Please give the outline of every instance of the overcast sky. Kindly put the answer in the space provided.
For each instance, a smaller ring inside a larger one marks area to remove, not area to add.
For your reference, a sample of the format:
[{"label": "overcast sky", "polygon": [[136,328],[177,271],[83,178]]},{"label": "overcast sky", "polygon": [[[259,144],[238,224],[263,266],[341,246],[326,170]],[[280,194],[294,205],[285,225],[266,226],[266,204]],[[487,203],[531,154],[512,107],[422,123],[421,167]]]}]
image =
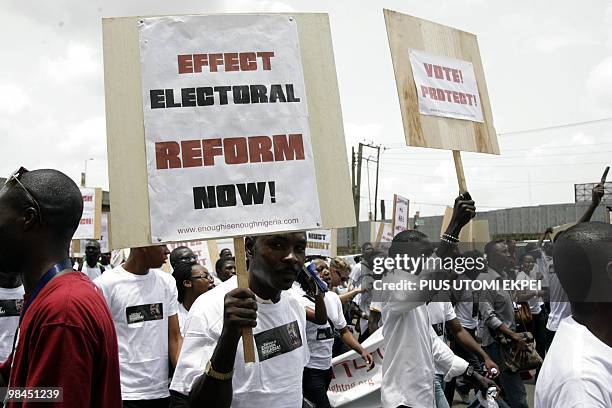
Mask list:
[{"label": "overcast sky", "polygon": [[[458,192],[451,152],[406,147],[382,9],[388,8],[477,34],[502,156],[463,153],[467,184],[480,210],[573,201],[573,183],[597,182],[606,164],[612,163],[612,120],[546,130],[522,131],[579,122],[612,118],[612,3],[605,1],[508,1],[462,0],[379,1],[335,0],[274,1],[264,0],[201,1],[122,0],[98,1],[56,0],[52,1],[4,0],[0,4],[0,23],[4,34],[0,38],[0,136],[1,148],[0,173],[3,177],[21,165],[30,168],[52,167],[62,170],[78,181],[87,159],[88,185],[108,188],[101,30],[101,17],[170,14],[271,11],[327,12],[330,16],[347,145],[347,149],[363,140],[387,147],[381,157],[379,198],[390,199],[395,192],[411,199],[410,214],[419,209],[422,215],[440,214]],[[375,163],[369,163],[370,197],[368,201],[368,174],[363,170],[362,219],[367,217],[368,203],[374,199]],[[374,94],[363,95],[364,84],[374,85]],[[355,64],[366,57],[371,64]]]}]

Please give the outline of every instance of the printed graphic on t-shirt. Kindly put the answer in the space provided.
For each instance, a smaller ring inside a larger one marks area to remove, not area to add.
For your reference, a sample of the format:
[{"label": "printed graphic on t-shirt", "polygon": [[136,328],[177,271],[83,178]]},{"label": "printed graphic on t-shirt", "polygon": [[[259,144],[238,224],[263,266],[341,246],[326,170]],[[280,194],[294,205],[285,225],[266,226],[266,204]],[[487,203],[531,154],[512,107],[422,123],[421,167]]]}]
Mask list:
[{"label": "printed graphic on t-shirt", "polygon": [[0,300],[0,318],[5,317],[16,317],[20,316],[21,311],[23,307],[23,299],[6,299],[4,300]]},{"label": "printed graphic on t-shirt", "polygon": [[254,337],[259,357],[259,361],[263,361],[292,351],[302,346],[302,340],[300,330],[297,321],[293,321],[293,322],[255,334]]},{"label": "printed graphic on t-shirt", "polygon": [[325,340],[332,339],[334,338],[334,334],[332,329],[330,328],[332,327],[328,327],[324,328],[321,328],[317,329],[317,333],[316,340]]},{"label": "printed graphic on t-shirt", "polygon": [[443,336],[444,334],[444,323],[435,323],[437,324],[432,324],[432,326],[434,330],[438,336]]},{"label": "printed graphic on t-shirt", "polygon": [[159,320],[163,319],[163,303],[157,303],[155,304],[151,304],[132,306],[126,308],[126,315],[128,324],[140,323],[146,321]]}]

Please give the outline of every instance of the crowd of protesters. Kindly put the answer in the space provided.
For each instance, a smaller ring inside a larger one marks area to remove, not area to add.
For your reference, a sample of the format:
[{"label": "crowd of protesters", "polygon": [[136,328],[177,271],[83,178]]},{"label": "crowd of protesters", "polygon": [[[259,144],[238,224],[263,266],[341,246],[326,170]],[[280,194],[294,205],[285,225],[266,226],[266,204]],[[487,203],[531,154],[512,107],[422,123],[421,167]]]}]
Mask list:
[{"label": "crowd of protesters", "polygon": [[[332,358],[352,350],[361,356],[370,371],[375,360],[362,343],[377,330],[382,330],[384,348],[380,405],[386,408],[450,408],[456,391],[468,406],[528,407],[524,379],[536,376],[535,406],[539,408],[568,407],[612,407],[612,225],[589,221],[603,194],[603,186],[594,187],[591,207],[572,227],[553,236],[550,229],[519,253],[515,242],[493,241],[486,244],[483,253],[458,245],[460,231],[476,214],[476,205],[468,192],[457,196],[449,224],[442,237],[429,237],[417,230],[406,230],[396,235],[388,246],[364,244],[358,257],[306,258],[306,233],[300,232],[245,237],[249,287],[238,287],[235,260],[229,248],[221,251],[212,271],[201,265],[191,249],[182,245],[170,253],[165,244],[131,249],[128,256],[102,254],[97,240],[86,241],[84,258],[75,264],[69,257],[70,242],[81,217],[83,205],[80,190],[70,178],[55,170],[26,171],[23,167],[8,178],[0,193],[0,354],[0,387],[61,387],[64,407],[331,407],[327,392],[333,375]],[[486,290],[377,290],[382,284],[464,281],[496,282],[505,280],[537,283],[525,290],[504,290],[490,285]],[[377,259],[403,257],[434,259],[484,259],[483,268],[469,267],[460,273],[451,267],[386,268],[376,273]],[[246,365],[241,335],[244,328],[253,328],[256,360]],[[42,403],[6,400],[5,407],[34,406]],[[160,269],[169,257],[172,274]]]}]

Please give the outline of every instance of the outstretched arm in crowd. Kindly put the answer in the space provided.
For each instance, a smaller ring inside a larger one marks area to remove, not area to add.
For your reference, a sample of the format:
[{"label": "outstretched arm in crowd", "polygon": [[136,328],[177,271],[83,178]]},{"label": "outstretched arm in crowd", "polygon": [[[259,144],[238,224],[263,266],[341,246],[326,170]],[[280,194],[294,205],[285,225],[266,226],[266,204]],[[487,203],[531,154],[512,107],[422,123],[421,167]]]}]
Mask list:
[{"label": "outstretched arm in crowd", "polygon": [[589,222],[594,212],[600,203],[604,195],[604,186],[600,183],[595,186],[592,191],[592,198],[591,203],[583,215],[578,219],[577,223]]},{"label": "outstretched arm in crowd", "polygon": [[[435,254],[440,258],[444,258],[456,252],[459,233],[464,226],[475,216],[476,212],[475,204],[468,192],[459,195],[455,200],[452,217],[445,234],[441,238],[441,242]],[[389,298],[383,300],[391,313],[405,313],[430,301],[437,292],[435,289],[424,290],[398,290],[384,291]],[[446,270],[436,270],[432,271],[422,272],[418,275],[410,273],[411,274],[398,275],[391,273],[387,274],[384,280],[393,281],[393,280],[408,282],[415,287],[420,287],[419,281],[423,279],[432,281],[448,279],[450,276]],[[391,248],[397,244],[393,242]]]},{"label": "outstretched arm in crowd", "polygon": [[500,370],[498,366],[482,348],[478,342],[464,329],[457,318],[456,318],[446,322],[446,326],[449,331],[462,346],[471,351],[483,360],[489,376],[491,378],[496,377],[492,373],[492,369],[496,369],[499,374]]},{"label": "outstretched arm in crowd", "polygon": [[210,407],[227,408],[231,407],[233,390],[231,374],[233,373],[235,360],[242,329],[256,327],[257,305],[254,294],[249,288],[237,288],[225,294],[223,325],[222,331],[209,363],[216,377],[230,377],[226,379],[214,378],[211,370],[211,377],[205,373],[196,380],[189,395],[190,407]]},{"label": "outstretched arm in crowd", "polygon": [[374,368],[374,361],[372,355],[363,348],[361,344],[357,341],[351,333],[346,326],[340,330],[341,340],[354,351],[361,355],[361,357],[365,360],[369,367],[367,371],[369,371]]},{"label": "outstretched arm in crowd", "polygon": [[180,329],[179,325],[178,314],[173,315],[168,317],[168,339],[169,355],[171,364],[173,368],[176,368],[176,364],[178,360],[182,342],[182,337],[180,333]]},{"label": "outstretched arm in crowd", "polygon": [[352,300],[357,294],[361,292],[361,290],[359,289],[354,289],[340,295],[339,296],[340,301],[344,304]]}]

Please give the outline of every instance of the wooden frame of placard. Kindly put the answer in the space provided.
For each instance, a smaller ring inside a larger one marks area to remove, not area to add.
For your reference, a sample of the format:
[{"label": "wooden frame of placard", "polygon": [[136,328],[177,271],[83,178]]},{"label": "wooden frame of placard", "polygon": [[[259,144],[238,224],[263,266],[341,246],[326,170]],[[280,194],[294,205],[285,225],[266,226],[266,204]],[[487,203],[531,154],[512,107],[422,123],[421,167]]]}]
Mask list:
[{"label": "wooden frame of placard", "polygon": [[101,239],[101,225],[102,207],[103,193],[101,188],[95,188],[95,205],[94,228],[94,233],[95,239]]},{"label": "wooden frame of placard", "polygon": [[[109,162],[109,180],[112,191],[110,196],[114,223],[112,244],[117,247],[138,247],[159,244],[151,241],[150,219],[141,81],[138,22],[143,16],[103,19],[103,34],[107,143]],[[310,133],[321,213],[321,228],[334,228],[355,226],[355,214],[347,159],[344,153],[346,149],[328,14],[282,13],[294,17],[297,22],[299,41],[308,105]],[[249,285],[243,237],[234,237],[238,284],[241,288]],[[246,328],[243,332],[243,343],[246,363],[255,361],[252,330]],[[224,236],[201,237],[208,240]]]},{"label": "wooden frame of placard", "polygon": [[[410,146],[433,148],[452,150],[460,193],[465,193],[467,188],[460,151],[465,151],[494,154],[500,153],[493,121],[491,108],[480,53],[476,36],[470,33],[408,15],[385,9],[384,13],[400,104],[406,142]],[[484,123],[420,114],[417,90],[414,81],[412,68],[409,57],[409,49],[415,49],[442,56],[469,61],[473,64],[484,119]]]},{"label": "wooden frame of placard", "polygon": [[[434,148],[495,154],[499,154],[499,150],[480,53],[476,36],[470,33],[408,15],[385,9],[384,13],[403,121],[406,143],[411,146]],[[484,123],[434,116],[420,115],[418,99],[408,52],[411,48],[425,51],[430,53],[472,62],[478,86],[484,119]]]}]

